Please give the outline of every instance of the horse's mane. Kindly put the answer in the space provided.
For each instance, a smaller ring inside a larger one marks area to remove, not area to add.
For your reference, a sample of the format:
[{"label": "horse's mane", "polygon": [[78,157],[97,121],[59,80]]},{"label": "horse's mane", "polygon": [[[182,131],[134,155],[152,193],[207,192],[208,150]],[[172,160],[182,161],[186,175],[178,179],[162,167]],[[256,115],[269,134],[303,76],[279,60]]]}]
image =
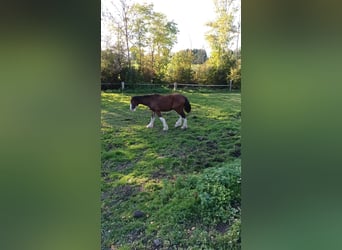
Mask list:
[{"label": "horse's mane", "polygon": [[160,96],[160,94],[149,94],[147,95],[133,96],[134,99],[138,99],[138,100],[142,98],[147,98],[156,96]]}]

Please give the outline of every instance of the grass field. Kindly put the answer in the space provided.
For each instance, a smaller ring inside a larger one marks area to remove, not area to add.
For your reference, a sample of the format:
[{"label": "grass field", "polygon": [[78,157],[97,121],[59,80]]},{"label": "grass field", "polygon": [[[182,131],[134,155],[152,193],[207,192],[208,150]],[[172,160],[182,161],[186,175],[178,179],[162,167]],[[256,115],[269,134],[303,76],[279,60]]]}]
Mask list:
[{"label": "grass field", "polygon": [[101,178],[101,241],[102,249],[240,249],[241,200],[240,195],[241,177],[240,150],[241,98],[239,93],[209,92],[183,91],[190,101],[192,109],[188,117],[188,129],[173,128],[178,116],[175,111],[162,114],[169,126],[169,130],[164,132],[160,120],[156,119],[154,128],[146,129],[151,113],[146,106],[139,105],[136,112],[129,111],[129,103],[131,96],[144,93],[102,93],[101,114],[102,163]]}]

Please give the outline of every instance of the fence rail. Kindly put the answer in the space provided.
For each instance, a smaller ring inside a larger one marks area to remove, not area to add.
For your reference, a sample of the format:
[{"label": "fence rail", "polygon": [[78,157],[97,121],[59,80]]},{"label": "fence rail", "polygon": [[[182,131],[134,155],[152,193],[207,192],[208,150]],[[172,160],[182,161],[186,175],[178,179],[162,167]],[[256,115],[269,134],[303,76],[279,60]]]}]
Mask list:
[{"label": "fence rail", "polygon": [[142,86],[159,87],[163,86],[166,87],[172,88],[176,91],[178,87],[206,87],[210,88],[212,87],[229,88],[230,92],[232,89],[232,82],[228,83],[230,84],[214,85],[192,84],[176,83],[167,84],[155,83],[129,83],[120,82],[122,83],[101,83],[101,90],[114,89],[124,89],[131,86],[136,87]]}]

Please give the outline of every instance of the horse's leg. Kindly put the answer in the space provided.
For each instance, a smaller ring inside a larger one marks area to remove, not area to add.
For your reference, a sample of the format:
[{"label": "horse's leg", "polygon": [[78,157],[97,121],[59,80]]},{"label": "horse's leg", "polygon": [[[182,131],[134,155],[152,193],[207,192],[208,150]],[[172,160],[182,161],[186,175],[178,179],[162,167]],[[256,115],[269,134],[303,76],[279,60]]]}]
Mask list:
[{"label": "horse's leg", "polygon": [[168,126],[165,120],[162,116],[160,111],[156,111],[156,113],[158,116],[160,120],[163,124],[163,129],[164,131],[168,130]]},{"label": "horse's leg", "polygon": [[155,116],[155,112],[152,111],[151,121],[150,122],[146,127],[149,128],[153,128],[154,126]]},{"label": "horse's leg", "polygon": [[177,121],[175,126],[177,127],[176,125],[180,126],[182,123],[182,118],[183,120],[183,127],[182,125],[181,129],[186,129],[187,127],[187,121],[186,116],[183,110],[184,109],[177,109],[176,111],[180,116],[180,117]]},{"label": "horse's leg", "polygon": [[179,114],[179,118],[175,124],[175,127],[178,127],[182,125],[182,116],[180,115]]},{"label": "horse's leg", "polygon": [[187,119],[185,116],[183,119],[183,127],[182,125],[181,129],[184,129],[188,128],[187,123]]}]

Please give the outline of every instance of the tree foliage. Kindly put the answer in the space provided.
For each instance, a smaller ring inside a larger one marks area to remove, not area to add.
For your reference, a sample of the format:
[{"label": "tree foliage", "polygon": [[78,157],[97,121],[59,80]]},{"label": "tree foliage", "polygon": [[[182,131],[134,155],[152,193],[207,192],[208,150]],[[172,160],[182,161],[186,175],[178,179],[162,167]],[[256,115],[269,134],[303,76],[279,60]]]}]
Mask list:
[{"label": "tree foliage", "polygon": [[116,54],[113,50],[107,49],[102,51],[101,52],[101,82],[118,82],[120,77],[119,77],[124,65],[122,61],[119,59],[121,59],[120,55]]},{"label": "tree foliage", "polygon": [[229,47],[230,43],[234,37],[236,30],[236,28],[233,23],[234,19],[234,12],[236,11],[234,7],[234,2],[237,0],[213,0],[215,7],[216,19],[206,24],[211,29],[207,34],[206,38],[210,45],[213,51],[216,55],[219,61],[223,55],[229,51]]},{"label": "tree foliage", "polygon": [[210,45],[212,51],[210,59],[208,61],[208,67],[207,78],[209,83],[214,84],[227,84],[227,78],[230,74],[232,68],[236,67],[236,63],[237,59],[231,48],[231,43],[237,32],[237,28],[234,24],[234,14],[236,11],[235,5],[236,0],[214,0],[216,19],[208,23],[207,24],[210,29],[206,36],[206,38]]},{"label": "tree foliage", "polygon": [[203,49],[193,49],[192,51],[193,55],[193,59],[192,63],[195,64],[202,64],[206,62],[208,58],[207,55],[206,51]]},{"label": "tree foliage", "polygon": [[129,0],[111,1],[116,10],[112,13],[104,8],[101,9],[102,18],[110,22],[111,33],[107,43],[107,49],[101,52],[101,81],[123,81],[132,83],[139,82],[169,82],[211,84],[228,84],[231,79],[234,83],[234,87],[239,87],[241,83],[241,58],[238,52],[231,49],[234,39],[239,31],[239,24],[235,25],[236,0],[214,0],[215,11],[216,15],[215,19],[207,23],[209,30],[205,37],[211,48],[210,58],[205,49],[187,49],[172,53],[172,49],[177,41],[178,28],[176,23],[167,19],[166,14],[154,11],[154,5],[145,3],[141,4],[133,3]]},{"label": "tree foliage", "polygon": [[192,51],[188,49],[189,50],[182,50],[178,52],[173,55],[171,61],[168,66],[167,73],[167,79],[171,82],[185,83],[189,83],[192,82],[194,73],[191,67],[193,62],[194,58]]},{"label": "tree foliage", "polygon": [[232,80],[233,82],[233,88],[238,89],[242,88],[241,87],[241,59],[239,59],[236,63],[234,67],[232,67],[228,76],[227,75],[227,80]]},{"label": "tree foliage", "polygon": [[132,3],[128,0],[120,0],[112,3],[115,8],[115,13],[110,13],[103,11],[102,17],[106,19],[111,25],[112,34],[114,43],[113,49],[115,54],[125,59],[127,65],[121,69],[126,69],[125,78],[127,82],[133,82],[138,79],[146,81],[150,81],[156,79],[162,79],[166,72],[167,65],[169,62],[171,50],[176,42],[178,30],[175,22],[167,20],[166,15],[153,10],[153,4],[142,4]]}]

